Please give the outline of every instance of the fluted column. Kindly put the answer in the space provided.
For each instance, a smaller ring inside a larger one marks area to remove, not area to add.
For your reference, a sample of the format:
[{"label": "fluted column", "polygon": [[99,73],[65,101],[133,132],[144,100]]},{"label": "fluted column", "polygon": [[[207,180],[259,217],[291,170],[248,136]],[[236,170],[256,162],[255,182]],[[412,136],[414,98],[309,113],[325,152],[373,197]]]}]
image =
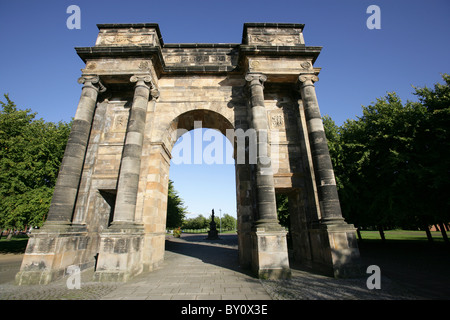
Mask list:
[{"label": "fluted column", "polygon": [[130,78],[130,82],[136,82],[133,101],[128,122],[124,147],[122,157],[118,183],[116,200],[113,220],[113,224],[133,223],[135,219],[135,213],[138,189],[140,168],[141,164],[141,157],[143,142],[147,109],[150,93],[150,86],[146,84],[151,82],[151,75],[135,75]]},{"label": "fluted column", "polygon": [[79,84],[84,84],[80,99],[74,119],[55,187],[46,223],[46,226],[57,225],[69,225],[71,222],[82,172],[85,156],[99,91],[102,92],[106,90],[101,83],[98,75],[84,75],[78,79]]},{"label": "fluted column", "polygon": [[321,116],[315,90],[314,84],[318,79],[317,75],[308,74],[299,76],[301,98],[303,102],[312,157],[320,207],[321,215],[321,222],[327,224],[341,223],[343,221],[332,164]]},{"label": "fluted column", "polygon": [[[277,215],[276,199],[275,194],[273,174],[269,150],[268,131],[269,127],[264,102],[263,84],[267,79],[265,75],[257,73],[248,73],[245,78],[248,82],[250,93],[252,124],[252,128],[256,131],[257,143],[256,183],[257,185],[257,199],[259,216],[256,223],[259,225],[263,224],[267,226],[270,225],[279,227]],[[256,146],[249,145],[251,148]]]}]

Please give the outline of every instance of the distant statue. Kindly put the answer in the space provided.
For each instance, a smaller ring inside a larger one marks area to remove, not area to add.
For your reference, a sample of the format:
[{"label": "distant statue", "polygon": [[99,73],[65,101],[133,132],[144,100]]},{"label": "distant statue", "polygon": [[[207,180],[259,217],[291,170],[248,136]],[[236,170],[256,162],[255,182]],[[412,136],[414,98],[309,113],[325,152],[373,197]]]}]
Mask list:
[{"label": "distant statue", "polygon": [[212,213],[210,225],[210,231],[208,231],[208,238],[207,236],[206,240],[216,240],[220,239],[218,236],[218,232],[216,228],[216,223],[214,220],[214,209],[212,209]]}]

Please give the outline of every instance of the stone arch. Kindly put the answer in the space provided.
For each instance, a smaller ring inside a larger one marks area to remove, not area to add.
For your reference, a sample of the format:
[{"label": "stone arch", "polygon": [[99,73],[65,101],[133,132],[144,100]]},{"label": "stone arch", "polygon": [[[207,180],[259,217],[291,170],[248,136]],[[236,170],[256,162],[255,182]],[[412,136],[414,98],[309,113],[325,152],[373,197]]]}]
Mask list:
[{"label": "stone arch", "polygon": [[[298,221],[299,247],[314,268],[335,276],[346,276],[358,270],[359,252],[355,239],[355,229],[344,221],[341,213],[337,190],[315,90],[320,69],[313,66],[322,48],[304,45],[303,24],[253,23],[244,24],[242,44],[164,44],[158,24],[101,24],[95,46],[76,49],[86,66],[79,81],[83,87],[46,223],[43,227],[32,234],[17,279],[17,283],[47,283],[64,275],[69,266],[76,265],[83,269],[96,265],[95,279],[124,281],[146,270],[151,270],[163,261],[168,180],[172,147],[177,139],[177,128],[191,129],[195,119],[222,132],[228,128],[250,130],[258,134],[258,147],[268,147],[268,133],[280,130],[279,161],[285,171],[275,174],[268,154],[258,154],[256,163],[235,163],[238,218],[239,257],[241,267],[250,266],[259,277],[283,278],[290,275],[285,231],[279,225],[276,218],[275,192],[277,188],[293,188],[294,177],[304,178],[306,192],[294,194],[292,198],[299,218],[304,216],[305,201],[312,195],[311,208],[320,218],[311,224]],[[296,91],[298,114],[278,107],[282,104],[289,104],[290,91]],[[103,211],[91,200],[103,193]],[[113,210],[113,221],[109,224],[108,218]],[[286,130],[291,130],[293,134],[288,137]]]},{"label": "stone arch", "polygon": [[199,122],[202,124],[202,128],[207,128],[214,129],[219,131],[226,137],[230,140],[230,143],[234,144],[234,141],[231,141],[229,136],[227,136],[227,130],[234,130],[234,126],[231,120],[221,113],[220,112],[207,109],[195,109],[186,111],[175,117],[170,123],[166,131],[166,135],[170,138],[171,144],[168,149],[171,150],[175,142],[176,142],[180,135],[176,130],[181,129],[188,131],[195,129],[195,122]]},{"label": "stone arch", "polygon": [[[143,153],[149,155],[144,167],[148,167],[147,176],[143,175],[141,186],[145,191],[140,202],[142,206],[137,209],[142,211],[142,221],[144,225],[144,244],[143,257],[144,269],[151,270],[162,261],[165,249],[162,235],[165,230],[167,211],[168,177],[169,177],[171,153],[173,146],[182,133],[195,129],[194,122],[201,122],[202,127],[217,130],[227,137],[227,130],[234,130],[233,119],[216,110],[192,108],[171,116],[168,120],[155,125],[158,138],[145,145]],[[241,219],[240,210],[251,216],[251,205],[245,210],[241,210],[241,199],[246,197],[250,191],[244,188],[252,189],[250,183],[241,181],[239,172],[243,170],[236,166],[236,172],[237,218]],[[239,253],[243,257],[248,257],[249,254]],[[249,180],[248,172],[243,179]],[[239,252],[245,250],[240,245]],[[240,192],[244,193],[241,198]]]}]

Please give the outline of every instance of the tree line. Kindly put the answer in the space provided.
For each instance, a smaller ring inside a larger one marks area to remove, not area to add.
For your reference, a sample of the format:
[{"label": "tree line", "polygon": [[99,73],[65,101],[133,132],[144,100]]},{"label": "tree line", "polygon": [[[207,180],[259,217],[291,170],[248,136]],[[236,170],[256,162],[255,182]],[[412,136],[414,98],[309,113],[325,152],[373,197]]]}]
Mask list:
[{"label": "tree line", "polygon": [[[182,229],[193,229],[197,230],[202,229],[209,229],[211,220],[211,217],[206,217],[201,214],[193,218],[186,218],[187,213],[187,209],[184,204],[184,202],[177,191],[175,190],[173,181],[169,179],[168,194],[168,199],[167,214],[166,227],[169,229],[181,228]],[[225,213],[223,217],[215,215],[216,228],[222,227],[222,231],[228,231],[235,230],[236,226],[236,219],[230,215]]]},{"label": "tree line", "polygon": [[343,214],[347,221],[360,229],[378,229],[383,240],[383,230],[388,228],[417,229],[427,231],[428,238],[432,241],[429,226],[438,225],[445,240],[449,241],[446,234],[450,220],[450,149],[450,75],[442,74],[443,83],[436,83],[433,88],[424,87],[420,88],[413,86],[413,94],[418,98],[417,102],[408,101],[404,104],[396,93],[392,92],[366,107],[362,106],[362,116],[345,121],[340,127],[328,116],[324,116],[323,120],[336,178]]},{"label": "tree line", "polygon": [[[210,227],[211,218],[209,217],[207,218],[200,214],[196,217],[184,220],[182,225],[182,229],[209,229]],[[225,213],[222,217],[215,216],[216,227],[218,231],[220,227],[222,231],[231,231],[236,229],[236,218],[230,215]]]}]

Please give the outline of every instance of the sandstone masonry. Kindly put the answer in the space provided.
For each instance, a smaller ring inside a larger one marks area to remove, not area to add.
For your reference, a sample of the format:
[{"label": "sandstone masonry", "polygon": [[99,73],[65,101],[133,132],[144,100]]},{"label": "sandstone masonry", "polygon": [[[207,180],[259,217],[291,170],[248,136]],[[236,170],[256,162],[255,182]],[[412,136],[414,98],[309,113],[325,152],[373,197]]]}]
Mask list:
[{"label": "sandstone masonry", "polygon": [[[75,49],[86,65],[78,82],[84,85],[47,220],[44,227],[32,234],[19,272],[16,277],[17,284],[46,283],[65,275],[68,267],[95,268],[95,279],[102,281],[125,281],[142,272],[152,270],[164,260],[164,253],[168,182],[171,154],[179,129],[191,130],[199,120],[204,127],[216,129],[226,135],[227,130],[256,130],[258,146],[266,144],[269,151],[266,155],[258,155],[256,163],[235,163],[240,264],[252,269],[257,276],[264,278],[285,278],[290,276],[286,231],[277,223],[275,193],[285,193],[289,198],[294,258],[307,266],[332,276],[350,276],[358,270],[359,255],[353,226],[347,224],[342,217],[335,181],[314,87],[320,71],[314,64],[322,48],[304,45],[303,24],[244,23],[242,44],[164,44],[158,24],[100,24],[95,46]],[[271,142],[272,133],[277,133],[278,140]],[[236,146],[238,137],[232,137],[232,144]]]}]

